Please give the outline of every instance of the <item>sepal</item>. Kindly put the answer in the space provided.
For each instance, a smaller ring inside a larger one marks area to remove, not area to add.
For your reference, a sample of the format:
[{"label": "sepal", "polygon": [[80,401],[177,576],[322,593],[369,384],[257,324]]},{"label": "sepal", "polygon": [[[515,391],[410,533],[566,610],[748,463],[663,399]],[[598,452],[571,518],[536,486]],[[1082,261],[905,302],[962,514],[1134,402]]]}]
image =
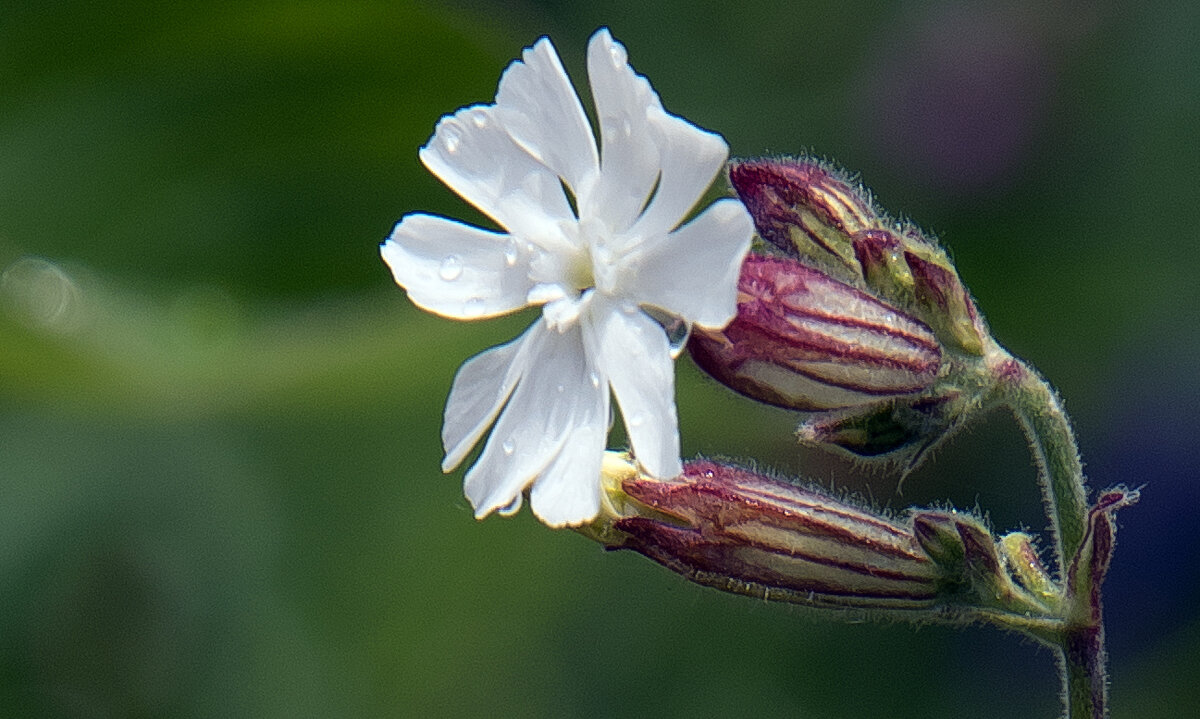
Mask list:
[{"label": "sepal", "polygon": [[1066,577],[1067,591],[1074,596],[1087,598],[1085,602],[1074,602],[1075,606],[1087,611],[1088,616],[1074,617],[1075,620],[1085,624],[1098,623],[1101,615],[1101,588],[1111,560],[1115,542],[1116,526],[1114,515],[1117,510],[1135,504],[1141,498],[1138,491],[1119,487],[1103,492],[1088,513],[1087,526],[1083,540],[1078,551],[1069,563]]},{"label": "sepal", "polygon": [[945,438],[956,424],[961,403],[956,393],[920,397],[910,400],[901,400],[848,411],[815,414],[797,427],[797,437],[803,444],[835,447],[863,459],[885,459],[900,465],[908,471],[919,465],[929,451]]}]

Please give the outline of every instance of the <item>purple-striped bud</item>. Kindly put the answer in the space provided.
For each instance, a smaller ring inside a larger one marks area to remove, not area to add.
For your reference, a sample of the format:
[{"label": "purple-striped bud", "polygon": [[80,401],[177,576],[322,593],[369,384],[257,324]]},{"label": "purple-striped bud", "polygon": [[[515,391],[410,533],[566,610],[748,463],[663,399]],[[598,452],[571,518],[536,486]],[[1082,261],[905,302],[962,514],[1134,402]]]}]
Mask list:
[{"label": "purple-striped bud", "polygon": [[601,474],[602,510],[594,522],[577,530],[611,549],[632,549],[702,585],[744,595],[811,606],[888,611],[915,619],[965,619],[981,611],[994,620],[998,611],[1020,617],[1045,614],[1047,603],[1011,580],[993,538],[977,516],[948,510],[917,510],[901,518],[888,517],[816,489],[803,487],[744,468],[707,460],[686,462],[683,475],[669,480],[645,476],[627,454],[607,452]]},{"label": "purple-striped bud", "polygon": [[732,163],[729,174],[730,182],[753,217],[759,235],[787,255],[803,261],[833,277],[869,291],[883,301],[904,307],[933,330],[944,345],[970,355],[982,355],[986,332],[971,299],[944,251],[915,227],[894,222],[875,207],[866,190],[829,164],[803,159],[761,159]]},{"label": "purple-striped bud", "polygon": [[973,302],[954,270],[947,263],[943,264],[933,259],[927,259],[907,250],[904,254],[905,261],[911,271],[914,294],[919,305],[926,311],[922,314],[931,322],[943,342],[969,354],[979,355],[983,353],[983,330]]},{"label": "purple-striped bud", "polygon": [[627,478],[620,484],[624,493],[650,511],[616,520],[612,525],[624,536],[618,547],[633,549],[697,583],[736,593],[815,606],[930,612],[939,608],[948,576],[922,549],[910,527],[829,496],[736,467],[708,461],[687,462],[683,477],[668,482],[638,475]]},{"label": "purple-striped bud", "polygon": [[729,181],[754,219],[759,234],[787,254],[812,259],[819,266],[828,267],[832,262],[858,272],[852,239],[853,234],[876,226],[879,220],[871,202],[863,188],[832,167],[810,159],[763,159],[731,163]]},{"label": "purple-striped bud", "polygon": [[912,396],[928,390],[936,379],[943,355],[931,328],[893,306],[792,258],[751,255],[746,258],[739,278],[738,315],[724,330],[715,332],[695,331],[688,346],[697,365],[727,386],[754,399],[786,408],[811,411],[874,405],[889,399]]}]

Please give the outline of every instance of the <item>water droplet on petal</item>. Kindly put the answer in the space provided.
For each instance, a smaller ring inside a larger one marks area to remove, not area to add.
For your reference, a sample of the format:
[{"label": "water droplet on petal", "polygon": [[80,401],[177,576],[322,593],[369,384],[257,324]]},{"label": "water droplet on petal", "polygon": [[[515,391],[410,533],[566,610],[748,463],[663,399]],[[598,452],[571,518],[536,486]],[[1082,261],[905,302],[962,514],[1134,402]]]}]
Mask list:
[{"label": "water droplet on petal", "polygon": [[591,372],[589,375],[589,379],[591,384],[594,388],[599,388],[601,380],[599,375],[595,372]]},{"label": "water droplet on petal", "polygon": [[472,113],[472,119],[474,126],[480,129],[485,129],[489,123],[488,115],[482,111]]},{"label": "water droplet on petal", "polygon": [[632,127],[631,123],[629,119],[624,119],[622,123],[622,132],[626,138],[631,137],[632,135]]},{"label": "water droplet on petal", "polygon": [[614,44],[609,47],[610,57],[614,67],[619,68],[623,66],[627,63],[627,55],[625,49],[620,45],[614,43]]},{"label": "water droplet on petal", "polygon": [[518,259],[519,249],[516,241],[511,239],[507,243],[504,250],[504,257],[506,266],[510,267],[515,266]]},{"label": "water droplet on petal", "polygon": [[467,300],[464,304],[462,315],[467,318],[477,317],[483,314],[485,309],[485,301],[481,298],[476,297]]},{"label": "water droplet on petal", "polygon": [[562,384],[558,384],[556,387],[556,392],[561,394],[565,392],[565,386]]},{"label": "water droplet on petal", "polygon": [[439,269],[439,275],[442,280],[447,281],[452,281],[457,279],[462,275],[463,269],[463,263],[460,257],[456,255],[449,255],[443,259]]},{"label": "water droplet on petal", "polygon": [[640,411],[636,411],[629,416],[627,422],[630,427],[639,427],[645,423],[646,417],[644,413]]},{"label": "water droplet on petal", "polygon": [[506,456],[510,456],[514,453],[515,449],[515,444],[512,438],[509,438],[504,441],[501,446],[502,451]]},{"label": "water droplet on petal", "polygon": [[452,154],[457,152],[459,148],[461,140],[460,132],[458,128],[452,125],[447,124],[442,126],[441,130],[442,138],[442,142],[446,152]]}]

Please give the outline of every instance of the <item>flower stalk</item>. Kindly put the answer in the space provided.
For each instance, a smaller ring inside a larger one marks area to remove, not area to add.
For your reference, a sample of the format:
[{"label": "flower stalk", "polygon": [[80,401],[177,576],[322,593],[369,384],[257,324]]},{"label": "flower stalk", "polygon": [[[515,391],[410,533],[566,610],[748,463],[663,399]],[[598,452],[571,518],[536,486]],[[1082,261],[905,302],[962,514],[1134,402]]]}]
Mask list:
[{"label": "flower stalk", "polygon": [[1061,570],[1067,559],[1075,555],[1083,538],[1088,510],[1083,470],[1073,430],[1057,394],[1039,374],[1023,362],[1007,356],[995,364],[1006,402],[1019,421],[1029,441],[1036,463],[1046,506],[1053,516],[1055,552]]}]

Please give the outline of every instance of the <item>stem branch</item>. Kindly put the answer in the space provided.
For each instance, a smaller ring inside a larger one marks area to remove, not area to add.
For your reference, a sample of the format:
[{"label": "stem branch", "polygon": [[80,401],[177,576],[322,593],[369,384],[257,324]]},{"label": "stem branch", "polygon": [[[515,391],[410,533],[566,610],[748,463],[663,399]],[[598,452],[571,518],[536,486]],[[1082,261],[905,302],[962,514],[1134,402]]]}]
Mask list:
[{"label": "stem branch", "polygon": [[[1065,622],[1057,639],[1064,698],[1066,719],[1104,719],[1107,715],[1107,676],[1099,586],[1102,576],[1070,577],[1073,562],[1077,561],[1087,534],[1089,511],[1083,471],[1073,430],[1057,394],[1036,371],[1018,360],[1007,358],[997,366],[1008,402],[1024,429],[1037,463],[1040,483],[1048,516],[1053,527],[1055,552],[1060,581],[1063,587],[1065,603],[1062,609]],[[1070,586],[1082,581],[1085,586]]]},{"label": "stem branch", "polygon": [[1082,467],[1073,430],[1057,394],[1035,370],[1016,360],[1009,360],[1016,363],[1015,383],[1011,385],[1008,399],[1027,436],[1038,465],[1040,482],[1049,517],[1053,526],[1056,558],[1060,575],[1065,579],[1066,568],[1080,547],[1086,530],[1088,507]]}]

